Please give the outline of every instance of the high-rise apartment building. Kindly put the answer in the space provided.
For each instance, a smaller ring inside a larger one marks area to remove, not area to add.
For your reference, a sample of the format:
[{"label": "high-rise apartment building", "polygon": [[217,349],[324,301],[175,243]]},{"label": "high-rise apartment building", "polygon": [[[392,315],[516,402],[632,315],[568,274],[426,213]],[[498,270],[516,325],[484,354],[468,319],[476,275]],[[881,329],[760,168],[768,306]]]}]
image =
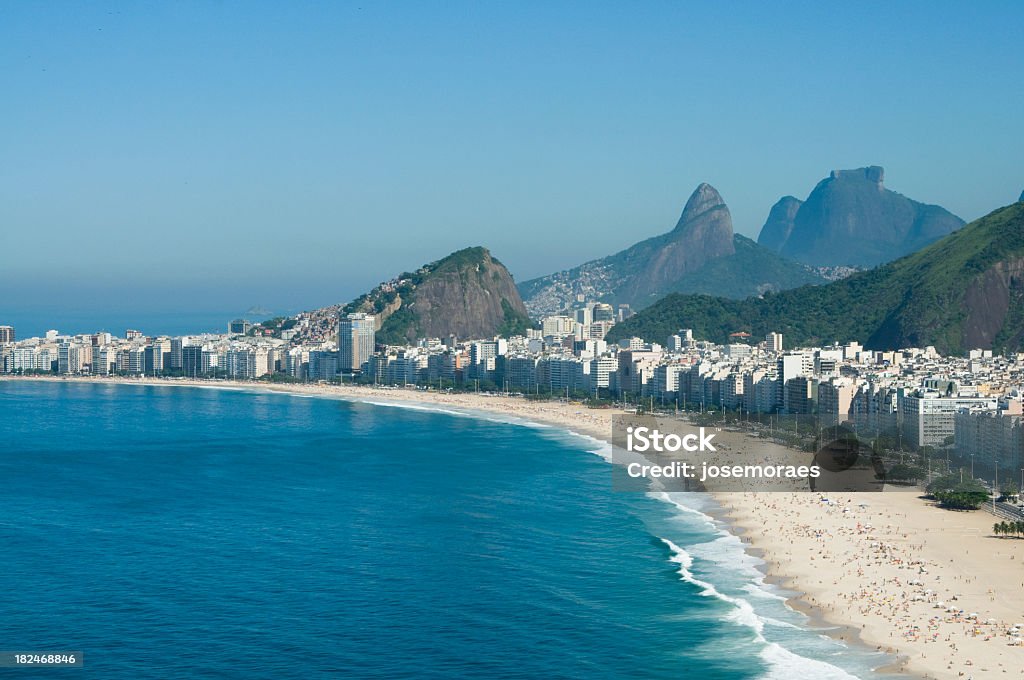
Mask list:
[{"label": "high-rise apartment building", "polygon": [[188,336],[175,337],[170,339],[170,351],[168,364],[165,367],[165,369],[176,370],[183,370],[183,348],[190,343],[190,339]]},{"label": "high-rise apartment building", "polygon": [[195,377],[199,375],[205,374],[207,369],[203,369],[203,350],[201,346],[195,345],[182,345],[180,352],[181,360],[181,369],[184,376],[189,377]]},{"label": "high-rise apartment building", "polygon": [[11,343],[15,342],[15,332],[13,326],[0,326],[0,344],[7,343]]},{"label": "high-rise apartment building", "polygon": [[361,313],[354,313],[341,317],[339,321],[338,341],[339,353],[339,367],[342,372],[350,373],[361,370],[361,366],[366,362],[373,353],[375,348],[375,316]]}]

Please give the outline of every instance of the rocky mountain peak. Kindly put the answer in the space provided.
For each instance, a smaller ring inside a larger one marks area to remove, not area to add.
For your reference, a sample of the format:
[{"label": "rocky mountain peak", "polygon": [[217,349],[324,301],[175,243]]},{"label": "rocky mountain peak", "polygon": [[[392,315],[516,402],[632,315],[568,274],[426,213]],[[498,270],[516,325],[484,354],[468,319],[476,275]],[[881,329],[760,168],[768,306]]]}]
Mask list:
[{"label": "rocky mountain peak", "polygon": [[[922,204],[884,187],[884,168],[878,165],[848,170],[833,170],[828,177],[818,183],[804,202],[798,205],[784,199],[774,206],[759,237],[759,243],[811,266],[841,266],[872,267],[916,251],[963,226],[963,221],[939,206]],[[788,213],[795,205],[797,210],[790,217]]]},{"label": "rocky mountain peak", "polygon": [[689,198],[676,225],[675,230],[680,230],[700,216],[712,210],[719,208],[724,211],[729,223],[730,236],[732,231],[731,217],[719,192],[708,183],[701,183],[694,191]]},{"label": "rocky mountain peak", "polygon": [[880,166],[869,166],[866,167],[848,170],[833,170],[830,174],[830,179],[835,180],[851,180],[855,181],[860,180],[866,181],[876,185],[879,190],[884,189],[884,168]]},{"label": "rocky mountain peak", "polygon": [[758,239],[759,244],[778,252],[789,238],[792,231],[795,217],[802,204],[800,200],[792,196],[783,196],[771,209],[767,220]]},{"label": "rocky mountain peak", "polygon": [[479,246],[459,250],[442,259],[425,265],[415,272],[407,272],[382,284],[345,306],[343,313],[359,311],[374,314],[378,322],[378,342],[385,344],[403,344],[421,337],[489,338],[497,334],[510,335],[524,332],[529,323],[528,314],[510,273],[487,249]]}]

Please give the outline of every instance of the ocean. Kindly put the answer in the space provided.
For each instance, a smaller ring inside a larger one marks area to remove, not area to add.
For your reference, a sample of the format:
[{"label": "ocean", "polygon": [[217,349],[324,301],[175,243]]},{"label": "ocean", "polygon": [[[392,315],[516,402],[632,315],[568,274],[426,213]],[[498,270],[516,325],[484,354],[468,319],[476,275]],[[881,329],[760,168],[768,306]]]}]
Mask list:
[{"label": "ocean", "polygon": [[[423,409],[241,390],[0,380],[1,546],[0,648],[7,650],[81,650],[83,670],[35,670],[33,677],[186,678],[643,678],[869,677],[887,658],[834,640],[784,604],[784,593],[764,583],[755,558],[708,513],[707,498],[695,494],[659,496],[613,492],[605,444],[548,427]],[[21,678],[24,670],[0,671]]]},{"label": "ocean", "polygon": [[92,334],[104,331],[123,338],[126,329],[138,330],[149,336],[164,335],[172,336],[208,333],[225,333],[231,320],[238,318],[245,318],[251,321],[262,321],[284,313],[253,314],[212,311],[186,311],[164,312],[95,310],[85,307],[77,310],[57,309],[8,309],[0,312],[0,325],[14,326],[17,339],[33,337],[44,337],[47,330],[54,329],[65,335]]}]

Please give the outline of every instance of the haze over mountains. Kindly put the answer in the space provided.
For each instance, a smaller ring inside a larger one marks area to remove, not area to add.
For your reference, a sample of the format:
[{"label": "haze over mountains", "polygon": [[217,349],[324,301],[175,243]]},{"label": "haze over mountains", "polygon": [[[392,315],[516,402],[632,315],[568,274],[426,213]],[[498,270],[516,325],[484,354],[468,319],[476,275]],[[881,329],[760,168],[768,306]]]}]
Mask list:
[{"label": "haze over mountains", "polygon": [[985,348],[1010,352],[1024,350],[1024,202],[1018,202],[995,211],[912,255],[827,285],[806,287],[742,301],[698,295],[670,295],[611,330],[609,340],[636,335],[658,343],[681,328],[692,328],[696,336],[719,342],[728,342],[730,332],[747,331],[755,337],[781,330],[790,346],[860,341],[870,350],[933,345],[942,353],[961,353],[968,349]]},{"label": "haze over mountains", "polygon": [[519,287],[527,307],[534,316],[557,313],[574,307],[578,295],[592,301],[596,300],[642,308],[669,292],[711,292],[739,298],[811,283],[822,283],[825,279],[810,268],[782,257],[744,237],[734,234],[731,214],[720,194],[711,185],[704,183],[697,187],[687,202],[673,231],[640,242],[616,254],[588,262],[572,269],[521,283]]},{"label": "haze over mountains", "polygon": [[[940,334],[926,332],[911,319],[892,317],[883,328],[862,307],[864,301],[848,292],[882,276],[881,289],[894,296],[903,284],[915,290],[921,283],[889,266],[819,290],[804,288],[790,295],[771,295],[794,288],[824,284],[857,268],[866,268],[916,250],[961,228],[963,221],[939,206],[922,204],[884,188],[884,169],[874,166],[852,170],[837,170],[817,185],[805,201],[786,195],[773,206],[756,242],[734,233],[731,215],[719,192],[705,182],[692,193],[672,231],[639,242],[621,252],[515,286],[511,274],[484,247],[468,248],[382,284],[348,304],[321,309],[326,324],[340,312],[361,311],[377,315],[380,343],[401,344],[423,337],[485,337],[523,331],[533,319],[574,309],[580,299],[628,305],[639,311],[653,304],[651,311],[614,331],[612,338],[637,327],[661,342],[663,333],[684,326],[720,334],[737,324],[785,331],[796,341],[825,341],[829,332],[842,333],[845,325],[824,310],[836,307],[829,300],[842,300],[857,321],[856,339],[870,329],[872,342],[879,344],[942,337],[931,341],[949,349],[966,343],[1005,341],[1000,321],[1012,310],[974,318],[961,338],[942,321]],[[1011,300],[1018,274],[1011,257],[982,290]],[[941,281],[945,302],[955,299],[964,314],[956,278]],[[908,297],[903,308],[924,319],[931,313]],[[818,308],[817,320],[801,320],[806,310],[799,300]],[[988,305],[976,291],[966,298],[975,307]],[[885,307],[876,300],[870,303],[877,309]]]},{"label": "haze over mountains", "polygon": [[919,203],[884,187],[884,169],[878,165],[851,170],[836,170],[827,178],[818,183],[805,201],[786,195],[773,206],[758,238],[758,243],[783,255],[811,265],[871,267],[916,251],[963,226],[963,220],[939,206]]}]

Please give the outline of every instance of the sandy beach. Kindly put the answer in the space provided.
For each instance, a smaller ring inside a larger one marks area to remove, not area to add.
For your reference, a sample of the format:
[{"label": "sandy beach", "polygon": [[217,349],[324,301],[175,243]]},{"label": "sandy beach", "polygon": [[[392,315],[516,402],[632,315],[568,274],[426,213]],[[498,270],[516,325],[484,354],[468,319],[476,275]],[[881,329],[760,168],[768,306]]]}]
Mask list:
[{"label": "sandy beach", "polygon": [[[912,492],[830,494],[826,503],[818,493],[741,493],[714,494],[729,522],[740,529],[743,540],[767,562],[768,576],[796,595],[793,605],[826,624],[838,625],[837,636],[848,636],[853,628],[860,642],[898,656],[899,671],[913,677],[944,678],[1024,677],[1024,647],[1016,643],[1024,638],[1024,540],[992,536],[993,516],[985,512],[956,512],[939,509]],[[123,382],[133,384],[219,386],[251,390],[310,394],[377,402],[416,402],[471,412],[484,411],[552,425],[604,440],[610,440],[613,409],[591,409],[579,404],[480,394],[367,387],[148,379],[68,378],[96,382]]]}]

